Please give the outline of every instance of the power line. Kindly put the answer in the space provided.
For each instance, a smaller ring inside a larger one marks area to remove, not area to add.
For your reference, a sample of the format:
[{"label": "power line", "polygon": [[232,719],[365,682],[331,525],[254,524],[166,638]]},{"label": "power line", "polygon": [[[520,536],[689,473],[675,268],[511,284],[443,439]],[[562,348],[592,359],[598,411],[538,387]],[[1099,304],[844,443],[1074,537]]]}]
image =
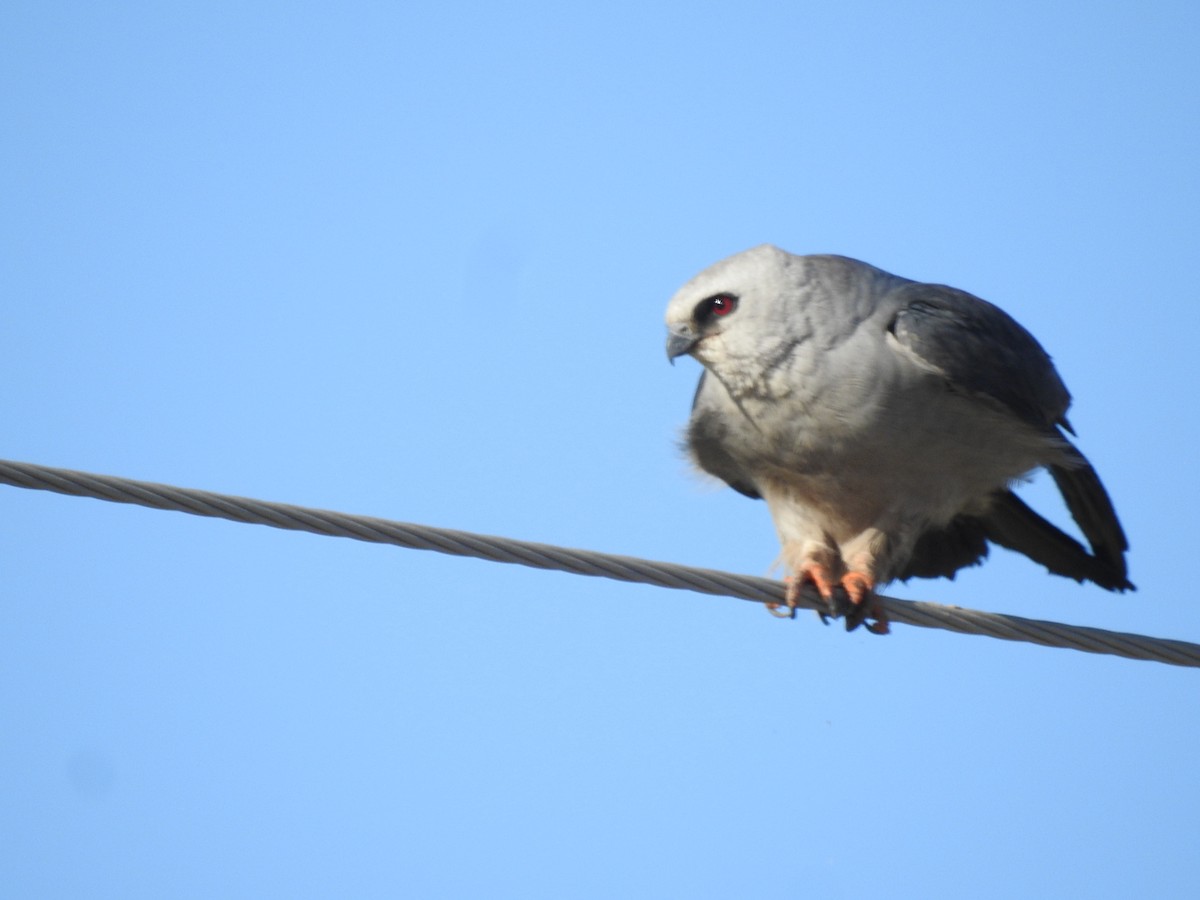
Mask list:
[{"label": "power line", "polygon": [[[783,583],[768,579],[635,558],[252,499],[204,491],[24,463],[0,460],[0,483],[248,523],[502,562],[770,603],[783,602]],[[1200,668],[1200,644],[1069,625],[925,602],[879,597],[890,622],[1158,662]],[[814,592],[804,591],[798,605],[824,611],[824,603]]]}]

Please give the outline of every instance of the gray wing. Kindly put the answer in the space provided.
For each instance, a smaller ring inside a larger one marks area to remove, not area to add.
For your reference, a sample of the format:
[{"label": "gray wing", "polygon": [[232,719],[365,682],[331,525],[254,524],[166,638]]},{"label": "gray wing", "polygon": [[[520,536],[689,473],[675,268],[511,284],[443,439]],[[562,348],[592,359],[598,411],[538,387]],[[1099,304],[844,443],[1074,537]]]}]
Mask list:
[{"label": "gray wing", "polygon": [[946,286],[910,283],[897,290],[901,306],[889,327],[898,342],[927,365],[942,374],[953,389],[989,398],[999,403],[1026,422],[1042,430],[1058,425],[1072,431],[1064,416],[1071,398],[1045,350],[1027,330],[996,306],[970,294]]},{"label": "gray wing", "polygon": [[899,343],[928,367],[942,375],[950,389],[986,398],[1004,407],[1022,421],[1062,440],[1071,456],[1070,464],[1048,467],[1072,515],[1092,548],[1091,554],[1007,491],[996,494],[990,512],[979,520],[950,526],[944,534],[932,533],[922,538],[911,567],[913,574],[971,564],[981,559],[979,536],[1023,553],[1056,573],[1080,580],[1090,580],[1110,590],[1131,589],[1124,558],[1128,543],[1106,490],[1089,462],[1057,429],[1072,431],[1065,415],[1071,399],[1048,355],[1032,335],[998,307],[965,292],[939,285],[909,284],[899,289],[901,305],[889,328]]},{"label": "gray wing", "polygon": [[1134,586],[1128,579],[1123,553],[1127,545],[1106,493],[1091,467],[1087,465],[1086,474],[1066,471],[1072,478],[1071,483],[1086,486],[1089,507],[1099,500],[1108,505],[1107,511],[1095,509],[1086,521],[1101,523],[1101,534],[1097,539],[1095,526],[1085,527],[1076,511],[1079,501],[1073,501],[1068,491],[1080,490],[1074,486],[1063,488],[1063,470],[1051,468],[1051,472],[1067,500],[1069,508],[1092,545],[1093,551],[1090,555],[1082,545],[1036,513],[1009,490],[996,494],[991,509],[981,520],[987,539],[1025,555],[1052,572],[1081,582],[1087,580],[1111,591],[1133,590]]},{"label": "gray wing", "polygon": [[762,499],[750,475],[735,459],[727,448],[730,437],[730,426],[726,416],[705,391],[724,390],[716,380],[710,381],[706,370],[701,375],[693,401],[692,412],[686,438],[687,448],[700,468],[725,482],[736,491],[753,499]]},{"label": "gray wing", "polygon": [[1081,544],[1035,512],[1008,489],[994,493],[987,513],[981,516],[961,515],[944,527],[927,531],[921,535],[908,562],[899,577],[906,580],[912,577],[953,577],[959,569],[980,563],[988,556],[988,541],[1025,555],[1055,574],[1081,581],[1090,581],[1108,590],[1122,591],[1134,587],[1127,579],[1123,558],[1106,558],[1098,553],[1091,553]]}]

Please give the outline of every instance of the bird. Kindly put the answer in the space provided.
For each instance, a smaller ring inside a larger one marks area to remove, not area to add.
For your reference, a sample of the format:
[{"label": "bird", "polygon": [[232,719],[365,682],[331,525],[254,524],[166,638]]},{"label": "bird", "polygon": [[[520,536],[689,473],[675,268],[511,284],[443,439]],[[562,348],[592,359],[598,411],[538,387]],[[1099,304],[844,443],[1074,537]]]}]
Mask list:
[{"label": "bird", "polygon": [[[1052,573],[1116,592],[1134,590],[1127,571],[1128,542],[1109,496],[1093,467],[1070,440],[1076,435],[1066,416],[1072,398],[1043,346],[1000,307],[959,289],[907,279],[843,255],[794,255],[768,244],[735,254],[703,270],[674,293],[666,312],[668,359],[689,355],[703,365],[683,443],[694,465],[747,497],[765,500],[782,546],[780,560],[788,572],[785,604],[772,604],[773,613],[794,616],[799,593],[814,587],[834,617],[844,616],[846,625],[886,634],[889,624],[876,590],[895,579],[948,577],[985,560],[991,543],[1023,554]],[[1047,469],[1088,547],[1033,510],[1013,490],[1039,469]]]}]

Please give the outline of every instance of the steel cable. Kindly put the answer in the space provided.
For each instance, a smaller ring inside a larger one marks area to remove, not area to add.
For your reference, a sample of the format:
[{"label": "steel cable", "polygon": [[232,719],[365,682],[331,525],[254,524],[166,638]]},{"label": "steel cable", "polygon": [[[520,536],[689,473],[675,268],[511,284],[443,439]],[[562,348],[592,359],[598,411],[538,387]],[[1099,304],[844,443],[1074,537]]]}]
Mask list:
[{"label": "steel cable", "polygon": [[[0,461],[0,483],[241,522],[508,563],[744,599],[764,603],[781,603],[785,587],[779,581],[706,569],[337,512],[12,461]],[[890,622],[1091,652],[1200,668],[1200,644],[1023,618],[925,602],[879,597]],[[825,605],[814,592],[802,592],[800,606],[821,611]]]}]

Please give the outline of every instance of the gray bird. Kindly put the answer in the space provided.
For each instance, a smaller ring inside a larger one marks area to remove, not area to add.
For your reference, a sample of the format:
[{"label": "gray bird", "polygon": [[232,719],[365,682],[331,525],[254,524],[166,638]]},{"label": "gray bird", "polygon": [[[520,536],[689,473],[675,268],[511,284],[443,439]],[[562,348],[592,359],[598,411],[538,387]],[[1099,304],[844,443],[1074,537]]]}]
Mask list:
[{"label": "gray bird", "polygon": [[[1118,591],[1131,589],[1124,555],[1129,546],[1108,495],[1090,464],[1065,436],[1074,433],[1065,416],[1071,398],[1048,356],[1033,336],[999,308],[961,290],[904,279],[853,259],[829,255],[795,256],[767,244],[730,257],[700,273],[679,290],[667,306],[668,358],[690,354],[703,365],[685,441],[694,463],[748,497],[765,499],[782,545],[782,561],[790,572],[787,599],[790,615],[802,586],[812,584],[849,629],[866,620],[871,631],[887,632],[886,620],[874,602],[876,587],[898,578],[952,576],[961,568],[982,562],[991,542],[1024,554],[1053,573]],[[1092,552],[1032,510],[1010,488],[1038,467],[1048,469]]]}]

